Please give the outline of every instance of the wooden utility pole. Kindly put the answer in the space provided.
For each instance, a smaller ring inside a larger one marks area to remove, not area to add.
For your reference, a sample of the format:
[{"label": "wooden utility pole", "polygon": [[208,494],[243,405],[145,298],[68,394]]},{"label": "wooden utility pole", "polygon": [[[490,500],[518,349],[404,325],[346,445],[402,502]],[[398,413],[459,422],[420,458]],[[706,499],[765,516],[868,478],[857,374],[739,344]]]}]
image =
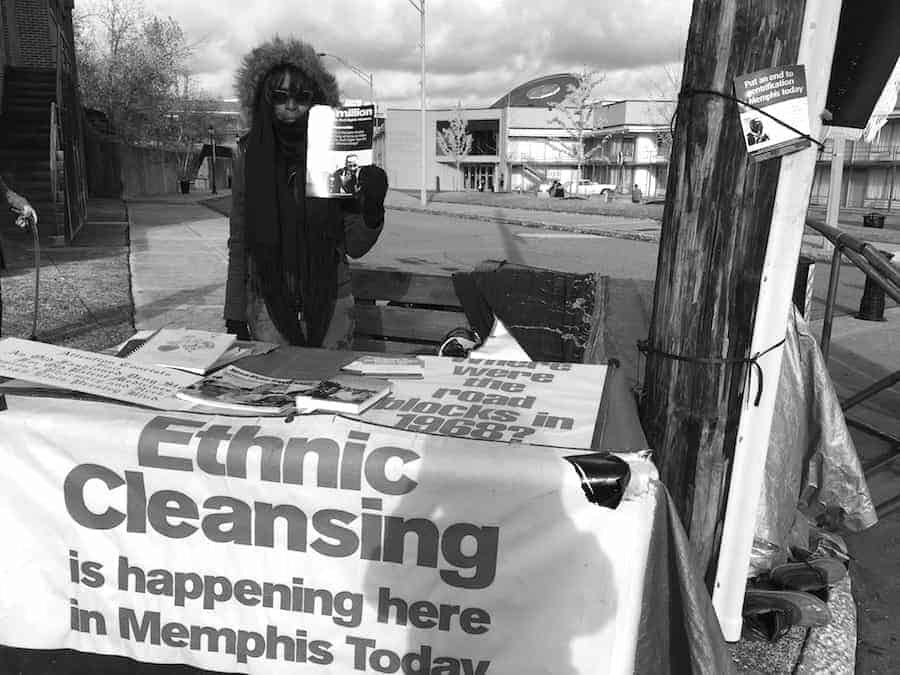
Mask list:
[{"label": "wooden utility pole", "polygon": [[[747,156],[736,102],[709,92],[733,93],[733,77],[766,68],[797,63],[805,2],[776,0],[694,0],[685,58],[660,243],[652,323],[648,340],[643,421],[662,479],[670,491],[705,572],[713,560],[727,477],[733,451],[748,367],[741,361],[748,356],[756,303],[782,158],[755,162]],[[763,384],[775,388],[777,377]]]}]

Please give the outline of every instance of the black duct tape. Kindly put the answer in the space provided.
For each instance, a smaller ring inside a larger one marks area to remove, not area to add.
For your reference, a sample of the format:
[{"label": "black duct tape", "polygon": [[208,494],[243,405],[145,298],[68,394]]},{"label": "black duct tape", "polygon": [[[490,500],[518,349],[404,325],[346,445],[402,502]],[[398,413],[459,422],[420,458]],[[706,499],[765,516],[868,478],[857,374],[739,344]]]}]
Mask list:
[{"label": "black duct tape", "polygon": [[608,508],[615,509],[621,501],[630,480],[630,468],[627,462],[609,453],[603,452],[596,452],[564,457],[573,465],[581,480],[581,486],[589,502]]}]

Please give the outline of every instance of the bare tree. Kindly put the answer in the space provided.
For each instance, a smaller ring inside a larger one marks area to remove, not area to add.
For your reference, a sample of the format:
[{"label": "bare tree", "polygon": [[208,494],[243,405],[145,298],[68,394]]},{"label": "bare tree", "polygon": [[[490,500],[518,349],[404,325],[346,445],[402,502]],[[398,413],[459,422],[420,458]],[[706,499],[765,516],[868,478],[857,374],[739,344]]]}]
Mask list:
[{"label": "bare tree", "polygon": [[448,126],[440,129],[437,134],[437,141],[440,151],[445,155],[452,156],[456,169],[456,174],[454,178],[454,189],[458,189],[457,183],[459,178],[461,160],[468,155],[472,147],[472,135],[467,132],[468,124],[463,118],[463,109],[459,101]]},{"label": "bare tree", "polygon": [[166,118],[177,98],[178,74],[184,72],[191,49],[178,22],[170,17],[164,19],[147,15],[140,0],[100,0],[80,7],[73,22],[76,30],[76,53],[82,101],[85,105],[103,111],[117,134],[127,141],[159,145],[163,141],[162,134],[167,127]]},{"label": "bare tree", "polygon": [[[601,153],[608,136],[598,136],[597,130],[603,126],[603,121],[595,111],[593,91],[605,80],[605,75],[586,69],[576,76],[578,84],[568,84],[566,97],[552,107],[555,115],[549,121],[567,132],[564,140],[550,142],[551,147],[572,158],[577,164],[577,177],[575,183],[576,194],[584,163],[589,159]],[[589,139],[597,141],[590,147],[586,146]]]},{"label": "bare tree", "polygon": [[648,91],[657,99],[671,102],[666,106],[658,109],[658,119],[651,120],[655,124],[663,126],[657,133],[657,151],[659,155],[667,156],[671,153],[673,136],[672,131],[677,100],[681,87],[681,71],[672,64],[666,64],[662,69],[661,77],[649,80],[647,87]]}]

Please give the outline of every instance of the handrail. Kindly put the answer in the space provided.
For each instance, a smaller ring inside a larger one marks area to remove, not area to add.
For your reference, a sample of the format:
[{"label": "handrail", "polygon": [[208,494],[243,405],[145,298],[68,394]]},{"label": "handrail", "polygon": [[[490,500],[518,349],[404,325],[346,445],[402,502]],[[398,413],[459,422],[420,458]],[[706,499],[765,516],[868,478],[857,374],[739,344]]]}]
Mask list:
[{"label": "handrail", "polygon": [[864,242],[841,230],[818,222],[807,220],[806,225],[823,235],[838,249],[846,256],[874,282],[896,301],[900,303],[900,273],[881,252],[870,243]]},{"label": "handrail", "polygon": [[57,116],[58,114],[56,102],[50,102],[50,127],[49,132],[50,172],[51,192],[53,205],[55,210],[57,204],[58,182],[57,152],[58,141],[57,128]]},{"label": "handrail", "polygon": [[[861,241],[848,233],[824,224],[807,220],[806,225],[823,235],[834,245],[831,270],[825,308],[820,346],[823,356],[827,361],[830,342],[834,305],[842,258],[846,256],[854,265],[866,274],[868,279],[896,301],[900,302],[900,272],[890,264],[889,259],[870,243]],[[865,473],[870,474],[892,463],[900,451],[900,438],[860,420],[847,418],[847,423],[860,428],[865,432],[890,444],[892,449],[863,468]],[[888,388],[900,381],[900,371],[895,371],[855,394],[841,400],[841,408],[845,411]],[[876,511],[881,515],[894,508],[898,503],[899,497],[876,505]]]}]

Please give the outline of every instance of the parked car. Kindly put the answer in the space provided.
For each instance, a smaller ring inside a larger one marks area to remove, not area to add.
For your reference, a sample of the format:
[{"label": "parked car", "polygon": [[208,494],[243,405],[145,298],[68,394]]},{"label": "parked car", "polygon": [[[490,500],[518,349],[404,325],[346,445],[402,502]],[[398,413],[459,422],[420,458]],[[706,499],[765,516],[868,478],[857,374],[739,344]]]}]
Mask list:
[{"label": "parked car", "polygon": [[588,179],[584,179],[577,181],[572,181],[567,184],[566,190],[567,194],[591,197],[597,195],[607,198],[614,194],[616,190],[616,184],[608,184],[598,183]]}]

